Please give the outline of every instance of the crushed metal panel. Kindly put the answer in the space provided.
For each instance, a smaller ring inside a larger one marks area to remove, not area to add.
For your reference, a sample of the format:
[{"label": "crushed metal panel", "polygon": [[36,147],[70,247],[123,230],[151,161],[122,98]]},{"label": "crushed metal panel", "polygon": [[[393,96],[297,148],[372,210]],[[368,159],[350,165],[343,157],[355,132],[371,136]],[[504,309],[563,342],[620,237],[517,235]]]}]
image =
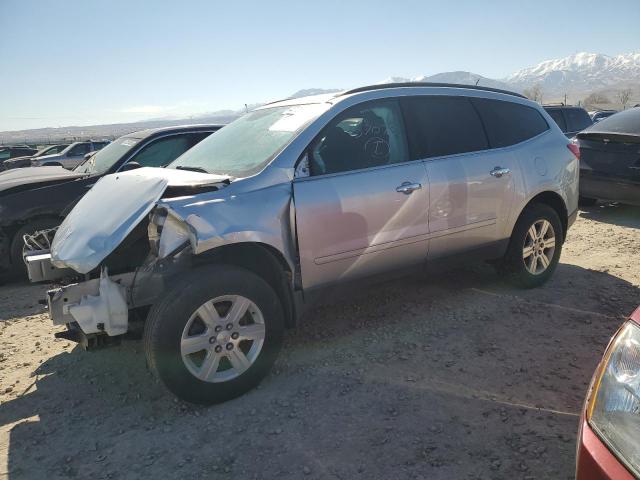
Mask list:
[{"label": "crushed metal panel", "polygon": [[78,303],[68,307],[69,314],[73,317],[85,334],[105,332],[110,336],[116,336],[126,333],[128,329],[128,311],[125,287],[109,279],[106,269],[103,269],[99,282],[98,295],[84,295]]},{"label": "crushed metal panel", "polygon": [[100,179],[78,203],[60,226],[55,236],[51,249],[53,265],[59,268],[69,267],[80,273],[86,273],[97,267],[101,261],[109,255],[142,220],[151,210],[160,198],[168,186],[199,186],[219,183],[227,177],[172,169],[150,168],[141,168],[126,172],[108,175]]},{"label": "crushed metal panel", "polygon": [[256,190],[247,191],[232,195],[227,191],[209,193],[186,199],[168,199],[160,202],[158,207],[165,208],[172,215],[186,223],[190,227],[192,247],[195,255],[224,245],[248,242],[255,242],[267,244],[282,252],[292,271],[295,264],[290,223],[291,184],[287,182]]}]

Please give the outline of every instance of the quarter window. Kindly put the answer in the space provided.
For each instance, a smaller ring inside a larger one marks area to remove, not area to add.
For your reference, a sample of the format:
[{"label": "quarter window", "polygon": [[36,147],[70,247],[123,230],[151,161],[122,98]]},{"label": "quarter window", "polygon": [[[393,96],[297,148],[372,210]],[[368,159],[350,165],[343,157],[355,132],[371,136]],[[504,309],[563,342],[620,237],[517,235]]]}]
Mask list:
[{"label": "quarter window", "polygon": [[419,158],[436,157],[485,150],[489,147],[482,123],[475,109],[467,97],[425,96],[423,97],[411,97],[404,100],[408,123],[411,125],[412,141],[415,150],[414,157]]},{"label": "quarter window", "polygon": [[310,175],[328,174],[399,163],[409,160],[406,136],[399,105],[396,100],[383,100],[368,103],[350,108],[331,121],[312,145],[310,151]]},{"label": "quarter window", "polygon": [[473,98],[472,101],[478,110],[485,126],[491,148],[498,148],[513,145],[534,137],[549,129],[547,122],[537,110],[528,106],[512,102],[479,98]]}]

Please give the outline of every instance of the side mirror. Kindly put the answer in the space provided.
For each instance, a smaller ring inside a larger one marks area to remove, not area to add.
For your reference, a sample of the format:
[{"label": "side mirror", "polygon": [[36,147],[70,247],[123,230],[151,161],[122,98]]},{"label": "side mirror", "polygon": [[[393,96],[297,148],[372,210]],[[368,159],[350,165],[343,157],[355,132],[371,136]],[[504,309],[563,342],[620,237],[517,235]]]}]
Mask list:
[{"label": "side mirror", "polygon": [[90,157],[94,155],[95,152],[91,152],[84,155],[84,160],[86,160],[90,158]]},{"label": "side mirror", "polygon": [[143,167],[139,163],[134,161],[131,161],[127,163],[120,168],[120,171],[128,171]]}]

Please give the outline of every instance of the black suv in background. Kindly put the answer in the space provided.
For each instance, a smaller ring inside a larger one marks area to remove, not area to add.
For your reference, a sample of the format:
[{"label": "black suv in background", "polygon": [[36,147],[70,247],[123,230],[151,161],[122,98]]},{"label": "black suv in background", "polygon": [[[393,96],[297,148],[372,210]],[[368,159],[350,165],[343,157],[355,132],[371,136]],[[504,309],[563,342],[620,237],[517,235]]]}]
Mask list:
[{"label": "black suv in background", "polygon": [[546,111],[558,125],[567,138],[573,138],[579,132],[592,125],[593,122],[587,111],[582,107],[559,105],[547,105],[543,106]]},{"label": "black suv in background", "polygon": [[[17,273],[26,272],[22,257],[25,236],[57,227],[79,199],[104,175],[140,167],[164,167],[212,133],[219,129],[221,125],[193,125],[152,129],[131,133],[115,140],[90,157],[71,171],[56,167],[45,166],[13,169],[0,173],[0,269]],[[45,243],[49,240],[45,237],[38,240]]]}]

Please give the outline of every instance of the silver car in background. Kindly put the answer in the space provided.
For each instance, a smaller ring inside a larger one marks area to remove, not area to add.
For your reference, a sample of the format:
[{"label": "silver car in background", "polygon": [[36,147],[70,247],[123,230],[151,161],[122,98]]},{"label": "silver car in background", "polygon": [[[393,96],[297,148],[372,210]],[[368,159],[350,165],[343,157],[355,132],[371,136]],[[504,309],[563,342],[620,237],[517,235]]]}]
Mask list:
[{"label": "silver car in background", "polygon": [[101,149],[110,143],[109,141],[85,141],[81,142],[74,142],[58,153],[34,158],[32,158],[30,166],[34,167],[39,166],[61,166],[67,169],[72,169],[84,161],[88,155]]},{"label": "silver car in background", "polygon": [[69,329],[59,335],[92,346],[130,332],[144,311],[144,345],[150,370],[174,393],[187,401],[209,404],[227,400],[250,390],[268,373],[280,349],[285,328],[294,327],[313,294],[321,288],[393,270],[428,265],[433,261],[465,257],[495,262],[506,277],[522,287],[535,287],[547,281],[556,268],[567,231],[578,211],[578,151],[539,105],[515,93],[479,87],[439,84],[391,84],[360,88],[342,93],[280,101],[253,110],[185,153],[166,169],[146,168],[105,176],[80,200],[57,232],[50,252],[35,252],[25,257],[33,281],[57,279],[68,285],[47,292],[52,321]]}]

